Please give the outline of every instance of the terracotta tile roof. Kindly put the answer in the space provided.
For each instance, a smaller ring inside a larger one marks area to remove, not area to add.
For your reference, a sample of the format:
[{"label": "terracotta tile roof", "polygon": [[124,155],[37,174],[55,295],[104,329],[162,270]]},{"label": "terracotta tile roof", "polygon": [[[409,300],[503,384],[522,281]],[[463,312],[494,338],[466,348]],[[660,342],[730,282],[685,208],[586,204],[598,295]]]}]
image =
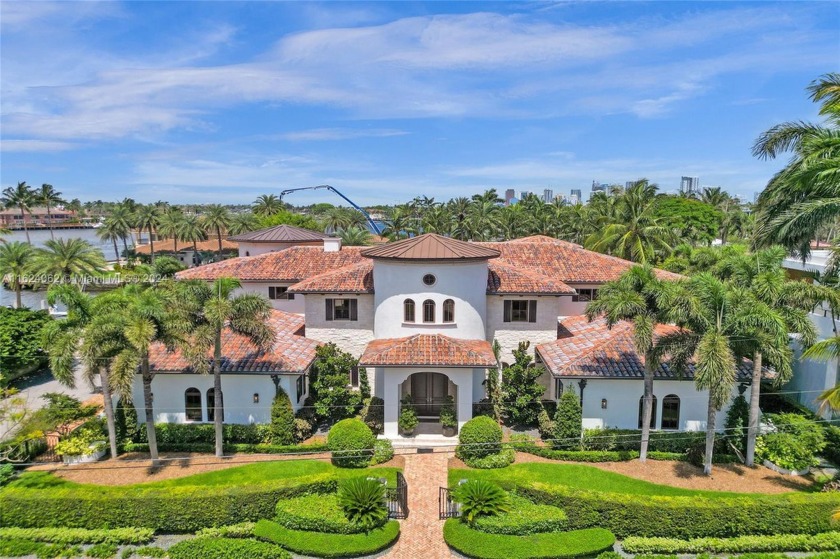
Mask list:
[{"label": "terracotta tile roof", "polygon": [[365,258],[364,261],[311,277],[296,284],[289,289],[290,293],[374,293],[373,278],[373,262]]},{"label": "terracotta tile roof", "polygon": [[[553,375],[563,377],[585,377],[642,379],[644,375],[645,358],[636,351],[633,339],[633,323],[628,321],[618,323],[609,329],[605,318],[599,318],[590,323],[585,315],[564,318],[558,328],[558,340],[538,345],[536,349],[548,369]],[[692,364],[682,377],[670,367],[666,358],[654,374],[654,378],[664,380],[693,379],[694,370]],[[738,375],[739,380],[750,380],[752,372],[752,362],[745,361],[739,366]],[[664,335],[678,331],[677,326],[667,325],[659,325],[654,333],[657,338]],[[764,376],[771,376],[771,371],[766,371]]]},{"label": "terracotta tile roof", "polygon": [[[268,323],[276,333],[275,342],[270,351],[260,354],[254,345],[243,336],[234,333],[228,329],[224,330],[222,336],[222,373],[277,373],[281,372],[300,373],[304,372],[315,358],[315,350],[320,342],[304,337],[304,317],[300,315],[272,310]],[[157,343],[150,347],[150,360],[151,370],[155,372],[193,372],[188,362],[180,350],[168,351],[164,345]],[[212,359],[212,350],[208,355],[208,359]]]},{"label": "terracotta tile roof", "polygon": [[368,345],[360,360],[360,365],[369,366],[437,366],[460,367],[496,367],[496,360],[490,343],[484,340],[466,340],[453,338],[439,334],[419,334],[402,338],[372,340]]},{"label": "terracotta tile roof", "polygon": [[250,232],[240,234],[228,238],[233,241],[262,242],[302,242],[321,241],[329,236],[322,233],[285,224],[282,224],[277,226]]},{"label": "terracotta tile roof", "polygon": [[[503,242],[476,243],[501,251],[501,256],[497,261],[519,269],[527,270],[571,284],[576,283],[602,283],[618,279],[624,271],[632,267],[633,263],[619,258],[590,251],[576,244],[543,236],[534,236]],[[664,271],[656,271],[661,279],[681,279],[679,275]]]},{"label": "terracotta tile roof", "polygon": [[504,294],[576,294],[575,290],[563,282],[529,270],[517,268],[497,260],[488,262],[488,270],[487,293],[499,295]]},{"label": "terracotta tile roof", "polygon": [[431,233],[421,235],[367,249],[362,252],[363,256],[376,259],[415,260],[433,261],[438,260],[484,260],[499,257],[499,251],[482,245],[458,240]]},{"label": "terracotta tile roof", "polygon": [[194,279],[211,280],[221,277],[236,277],[244,281],[270,281],[297,282],[333,270],[363,261],[360,255],[361,247],[344,247],[338,252],[325,252],[322,247],[303,247],[299,246],[255,256],[234,258],[185,270],[176,274],[177,279]]},{"label": "terracotta tile roof", "polygon": [[[168,252],[175,252],[174,247],[174,241],[171,239],[163,239],[154,241],[155,253]],[[198,241],[196,245],[199,251],[217,252],[218,248],[218,240],[214,238],[202,241]],[[226,239],[222,239],[222,246],[223,250],[237,250],[238,244]],[[143,244],[135,247],[135,251],[140,254],[150,254],[150,244]],[[181,241],[178,244],[178,251],[189,250],[193,250],[193,243]]]}]

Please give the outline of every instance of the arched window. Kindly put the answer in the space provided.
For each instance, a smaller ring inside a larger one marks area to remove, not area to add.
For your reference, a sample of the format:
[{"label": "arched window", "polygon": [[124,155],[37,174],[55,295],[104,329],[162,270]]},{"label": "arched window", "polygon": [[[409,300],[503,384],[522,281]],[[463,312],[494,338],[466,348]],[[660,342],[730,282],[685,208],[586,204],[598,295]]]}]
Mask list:
[{"label": "arched window", "polygon": [[201,394],[199,390],[195,388],[188,388],[185,392],[185,410],[186,420],[191,421],[202,421],[202,409]]},{"label": "arched window", "polygon": [[446,299],[443,304],[443,323],[450,323],[454,322],[454,301],[451,299]]},{"label": "arched window", "polygon": [[415,323],[415,305],[414,301],[410,299],[406,299],[404,302],[404,322],[411,323]]},{"label": "arched window", "polygon": [[663,398],[661,428],[664,429],[679,429],[680,421],[680,398],[674,394],[670,394]]},{"label": "arched window", "polygon": [[435,323],[435,302],[431,300],[425,300],[423,304],[423,323]]},{"label": "arched window", "polygon": [[[208,389],[206,397],[207,407],[208,422],[213,422],[215,418],[215,395],[214,388]],[[221,418],[224,422],[224,413],[223,392],[222,395],[222,401]]]},{"label": "arched window", "polygon": [[[656,424],[657,399],[655,395],[652,398],[652,412],[651,417],[650,426],[653,430],[655,428]],[[644,408],[644,396],[642,396],[639,401],[638,429],[642,429],[642,420]]]}]

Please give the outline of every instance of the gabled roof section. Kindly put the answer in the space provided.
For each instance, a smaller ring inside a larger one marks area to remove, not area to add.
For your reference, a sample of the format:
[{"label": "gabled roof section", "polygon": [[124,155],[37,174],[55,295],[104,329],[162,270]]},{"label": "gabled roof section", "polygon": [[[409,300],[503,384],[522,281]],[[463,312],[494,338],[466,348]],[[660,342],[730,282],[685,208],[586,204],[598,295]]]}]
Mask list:
[{"label": "gabled roof section", "polygon": [[480,244],[467,242],[445,237],[431,233],[422,235],[367,249],[362,252],[363,256],[375,259],[423,261],[457,260],[461,261],[484,260],[498,257],[500,253],[497,249],[484,246]]},{"label": "gabled roof section", "polygon": [[[222,354],[221,371],[225,373],[302,373],[309,367],[315,358],[315,352],[318,342],[304,337],[304,318],[300,315],[273,310],[267,324],[275,331],[275,340],[271,349],[265,353],[259,353],[256,347],[244,336],[237,334],[226,328],[222,334]],[[194,373],[192,367],[180,350],[168,351],[163,344],[155,343],[150,346],[150,367],[153,372]],[[212,359],[212,350],[207,353],[208,359]]]},{"label": "gabled roof section", "polygon": [[361,262],[311,277],[296,284],[289,289],[290,293],[374,293],[373,276],[373,262],[367,258]]},{"label": "gabled roof section", "polygon": [[488,263],[487,294],[499,295],[508,294],[517,294],[572,295],[576,293],[574,289],[563,282],[529,270],[516,268],[499,260],[495,260]]},{"label": "gabled roof section", "polygon": [[227,239],[238,242],[242,241],[259,243],[260,242],[306,242],[321,241],[329,236],[318,232],[285,224],[245,233],[230,237]]},{"label": "gabled roof section", "polygon": [[[201,241],[195,243],[180,241],[177,246],[178,252],[187,251],[192,251],[196,247],[199,251],[218,252],[218,240],[214,238]],[[175,243],[173,239],[164,239],[154,241],[155,253],[171,252],[175,253]],[[222,250],[227,251],[234,251],[238,249],[238,244],[227,239],[222,239]],[[135,252],[139,254],[150,254],[151,248],[149,244],[144,244],[135,246]]]},{"label": "gabled roof section", "polygon": [[453,338],[439,334],[417,334],[410,337],[373,340],[368,345],[360,360],[360,365],[369,366],[435,366],[458,367],[496,367],[496,360],[490,343],[484,340],[466,340]]},{"label": "gabled roof section", "polygon": [[342,247],[341,251],[325,252],[322,247],[306,247],[298,246],[275,252],[249,257],[234,258],[181,271],[176,274],[176,279],[191,279],[212,280],[222,277],[235,277],[245,281],[270,281],[295,283],[325,272],[361,262],[360,247]]},{"label": "gabled roof section", "polygon": [[[556,377],[644,379],[645,357],[637,352],[633,338],[634,328],[631,321],[622,321],[608,329],[606,318],[600,317],[590,323],[585,315],[564,318],[558,328],[558,339],[548,343],[537,345],[536,349],[549,371]],[[670,366],[666,358],[654,373],[654,378],[664,380],[693,379],[694,367],[691,363],[682,376]],[[738,369],[738,379],[743,381],[751,379],[752,363],[743,360]],[[654,333],[655,339],[680,330],[672,325],[658,325]],[[771,371],[765,370],[765,377],[773,376]]]}]

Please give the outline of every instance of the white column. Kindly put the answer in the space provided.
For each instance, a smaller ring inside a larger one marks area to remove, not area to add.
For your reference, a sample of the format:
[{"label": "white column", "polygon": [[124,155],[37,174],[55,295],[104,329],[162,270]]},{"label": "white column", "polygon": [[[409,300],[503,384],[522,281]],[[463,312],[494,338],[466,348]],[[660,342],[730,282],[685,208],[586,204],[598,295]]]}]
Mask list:
[{"label": "white column", "polygon": [[382,377],[381,381],[384,386],[382,397],[384,401],[384,437],[391,439],[399,437],[398,419],[399,417],[399,403],[401,395],[401,385],[408,377],[410,373],[397,369],[391,369],[383,368],[377,370],[377,375]]},{"label": "white column", "polygon": [[473,369],[461,369],[459,370],[450,370],[446,372],[451,381],[457,386],[457,404],[456,402],[459,430],[468,421],[472,418],[473,390]]}]

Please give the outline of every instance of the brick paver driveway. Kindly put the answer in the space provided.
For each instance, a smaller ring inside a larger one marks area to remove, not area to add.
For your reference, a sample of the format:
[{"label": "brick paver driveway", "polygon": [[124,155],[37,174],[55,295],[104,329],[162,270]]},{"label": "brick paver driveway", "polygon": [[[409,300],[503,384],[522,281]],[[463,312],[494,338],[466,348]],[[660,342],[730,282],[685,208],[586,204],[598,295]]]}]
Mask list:
[{"label": "brick paver driveway", "polygon": [[443,539],[443,521],[439,519],[438,502],[439,487],[447,486],[448,461],[449,455],[446,451],[424,454],[404,454],[405,462],[404,473],[408,486],[409,515],[407,519],[402,521],[399,541],[385,557],[391,559],[446,559],[457,556],[452,554]]}]

